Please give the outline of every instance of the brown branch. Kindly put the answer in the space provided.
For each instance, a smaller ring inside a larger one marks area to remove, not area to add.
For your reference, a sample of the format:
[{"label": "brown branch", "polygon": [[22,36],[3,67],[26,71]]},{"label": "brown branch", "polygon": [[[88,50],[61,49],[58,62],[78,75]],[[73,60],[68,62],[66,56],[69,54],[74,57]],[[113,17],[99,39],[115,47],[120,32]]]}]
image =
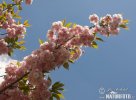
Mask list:
[{"label": "brown branch", "polygon": [[0,90],[0,94],[1,94],[7,89],[13,86],[13,85],[21,80],[31,72],[29,72],[25,73],[22,77],[19,78],[15,81],[8,85],[2,89]]},{"label": "brown branch", "polygon": [[[0,90],[0,94],[1,94],[7,89],[13,86],[13,85],[21,80],[30,73],[30,71],[28,72],[19,78],[18,79],[7,86]],[[76,36],[74,36],[65,41],[65,43],[74,38]],[[60,45],[56,47],[56,49],[60,48],[63,44],[60,44]]]}]

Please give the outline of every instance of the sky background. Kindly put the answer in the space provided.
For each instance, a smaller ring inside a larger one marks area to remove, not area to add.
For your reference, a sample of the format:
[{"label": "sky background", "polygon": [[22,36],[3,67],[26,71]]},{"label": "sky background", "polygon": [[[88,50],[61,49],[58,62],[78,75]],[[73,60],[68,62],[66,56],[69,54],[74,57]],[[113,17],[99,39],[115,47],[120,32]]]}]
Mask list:
[{"label": "sky background", "polygon": [[89,48],[85,48],[85,52],[83,56],[77,61],[73,64],[70,65],[70,70],[68,71],[62,68],[58,70],[51,72],[51,76],[54,81],[62,81],[65,85],[65,89],[64,93],[65,97],[65,100],[101,100],[99,97],[100,95],[98,91],[99,87],[104,87],[106,90],[110,88],[114,89],[119,88],[128,88],[128,92],[134,94],[136,97],[136,39],[136,13],[134,13],[136,8],[135,3],[136,5],[136,0],[99,0],[101,1],[95,0],[34,0],[33,4],[30,6],[23,5],[23,10],[20,15],[22,16],[23,20],[28,19],[32,26],[27,29],[26,44],[27,50],[22,52],[16,51],[12,58],[22,60],[24,56],[30,54],[31,52],[39,47],[38,39],[40,38],[46,41],[46,35],[47,31],[51,26],[52,22],[61,20],[65,19],[69,22],[73,22],[78,24],[91,26],[88,19],[88,15],[95,13],[99,15],[99,16],[103,16],[107,14],[122,13],[125,18],[130,20],[129,27],[129,31],[121,30],[120,35],[107,38],[103,37],[105,41],[104,43],[99,43],[99,48],[97,49]]}]

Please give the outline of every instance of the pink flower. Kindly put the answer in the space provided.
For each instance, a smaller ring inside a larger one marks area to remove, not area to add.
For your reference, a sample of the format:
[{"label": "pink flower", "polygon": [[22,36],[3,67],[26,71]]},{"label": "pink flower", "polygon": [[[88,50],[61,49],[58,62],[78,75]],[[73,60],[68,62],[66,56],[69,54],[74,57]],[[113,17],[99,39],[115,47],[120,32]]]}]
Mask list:
[{"label": "pink flower", "polygon": [[22,91],[20,89],[16,88],[15,89],[11,89],[7,90],[5,94],[9,97],[8,98],[7,100],[30,100],[27,95],[24,95]]},{"label": "pink flower", "polygon": [[6,30],[8,34],[8,37],[13,38],[14,38],[16,34],[15,33],[16,29],[15,31],[15,28],[7,28],[7,30]]},{"label": "pink flower", "polygon": [[29,82],[33,85],[36,85],[43,80],[43,73],[38,69],[33,69],[30,73],[28,77]]},{"label": "pink flower", "polygon": [[61,65],[65,62],[68,61],[69,57],[70,57],[70,53],[66,48],[62,47],[58,48],[60,49],[56,49],[56,51],[54,53],[56,66],[60,66]]},{"label": "pink flower", "polygon": [[52,94],[48,91],[49,85],[50,87],[50,82],[49,81],[45,79],[45,80],[42,81],[38,83],[33,91],[31,92],[30,96],[32,99],[33,100],[49,100],[49,99],[51,95]]},{"label": "pink flower", "polygon": [[17,67],[12,65],[8,65],[8,68],[7,66],[5,70],[8,75],[16,75],[15,72],[17,68]]},{"label": "pink flower", "polygon": [[19,38],[23,38],[24,36],[25,31],[26,33],[26,27],[22,24],[17,24],[15,20],[13,18],[11,13],[7,13],[6,15],[7,21],[6,21],[2,23],[0,23],[0,26],[4,29],[5,29],[7,33],[7,37],[12,38],[18,37]]},{"label": "pink flower", "polygon": [[113,21],[120,24],[122,22],[123,18],[121,14],[114,14],[113,17]]},{"label": "pink flower", "polygon": [[69,57],[71,58],[69,59],[76,60],[81,56],[83,51],[81,50],[83,49],[78,48],[74,48],[76,49],[72,52],[75,52]]},{"label": "pink flower", "polygon": [[3,54],[7,54],[9,52],[9,48],[7,47],[8,45],[5,41],[4,39],[0,39],[0,55]]},{"label": "pink flower", "polygon": [[100,30],[100,34],[105,36],[109,36],[110,32],[110,28],[108,27],[101,27]]},{"label": "pink flower", "polygon": [[112,22],[113,18],[112,17],[110,14],[107,14],[107,15],[101,18],[100,20],[101,24],[106,24],[106,25]]},{"label": "pink flower", "polygon": [[82,27],[84,26],[78,25],[77,24],[74,28],[76,34],[74,35],[81,34],[82,33],[84,28]]},{"label": "pink flower", "polygon": [[99,17],[95,14],[91,15],[89,17],[90,22],[94,24],[98,24],[99,20]]},{"label": "pink flower", "polygon": [[52,30],[48,30],[47,35],[48,40],[51,42],[56,40],[56,36],[54,32]]},{"label": "pink flower", "polygon": [[62,27],[63,26],[61,21],[56,22],[52,23],[52,29],[54,32],[58,32]]},{"label": "pink flower", "polygon": [[28,5],[32,4],[33,0],[25,0],[25,3]]}]

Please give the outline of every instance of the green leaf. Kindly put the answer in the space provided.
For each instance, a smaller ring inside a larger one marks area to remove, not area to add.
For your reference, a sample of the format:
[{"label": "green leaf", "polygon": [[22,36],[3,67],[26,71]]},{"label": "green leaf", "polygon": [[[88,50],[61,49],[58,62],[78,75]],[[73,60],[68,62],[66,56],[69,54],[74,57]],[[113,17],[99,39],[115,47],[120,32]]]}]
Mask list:
[{"label": "green leaf", "polygon": [[58,90],[55,89],[53,90],[50,91],[57,94],[61,94]]},{"label": "green leaf", "polygon": [[62,94],[58,94],[58,96],[63,99],[64,99],[64,95]]},{"label": "green leaf", "polygon": [[52,86],[51,89],[49,89],[52,94],[50,98],[50,100],[53,100],[53,98],[57,98],[55,99],[60,100],[61,97],[63,100],[64,97],[62,93],[60,92],[64,90],[63,88],[64,84],[59,82],[55,82]]},{"label": "green leaf", "polygon": [[69,63],[67,62],[66,61],[63,65],[64,68],[68,70],[69,70]]},{"label": "green leaf", "polygon": [[30,27],[30,23],[29,25],[28,20],[25,20],[24,25],[24,26],[29,27]]},{"label": "green leaf", "polygon": [[98,37],[96,37],[96,41],[97,40],[101,42],[104,42],[104,40]]},{"label": "green leaf", "polygon": [[23,45],[25,42],[26,41],[22,40],[16,43],[20,44],[18,45]]},{"label": "green leaf", "polygon": [[7,4],[4,0],[2,4],[3,6],[4,7],[6,8],[7,6]]},{"label": "green leaf", "polygon": [[96,42],[94,40],[91,44],[91,47],[96,48],[98,48],[98,46]]},{"label": "green leaf", "polygon": [[62,20],[62,24],[64,27],[66,23],[66,19]]},{"label": "green leaf", "polygon": [[22,6],[20,5],[16,6],[18,7],[18,10],[22,10]]},{"label": "green leaf", "polygon": [[11,48],[9,53],[8,51],[8,55],[11,56],[12,56],[13,52],[13,49]]},{"label": "green leaf", "polygon": [[65,27],[69,28],[70,26],[71,28],[72,23],[70,22],[66,24]]},{"label": "green leaf", "polygon": [[74,60],[71,59],[67,60],[71,63],[74,63]]},{"label": "green leaf", "polygon": [[55,82],[53,86],[52,84],[52,88],[54,89],[57,89],[63,87],[64,85],[64,84],[59,82]]},{"label": "green leaf", "polygon": [[52,96],[56,98],[58,100],[60,100],[60,96],[59,98],[58,94],[53,93]]},{"label": "green leaf", "polygon": [[128,24],[129,22],[129,20],[125,19],[123,21],[124,24]]},{"label": "green leaf", "polygon": [[17,15],[19,14],[14,13],[13,16],[15,18],[21,19],[21,16]]},{"label": "green leaf", "polygon": [[74,22],[72,26],[73,28],[78,24],[75,23]]},{"label": "green leaf", "polygon": [[21,65],[21,64],[18,60],[17,62],[17,67],[20,67]]},{"label": "green leaf", "polygon": [[125,24],[121,24],[120,27],[125,29],[128,30],[128,28]]},{"label": "green leaf", "polygon": [[18,49],[21,50],[26,50],[26,47],[24,46],[22,46]]},{"label": "green leaf", "polygon": [[20,25],[21,23],[22,22],[18,21],[17,24]]},{"label": "green leaf", "polygon": [[57,90],[63,91],[65,89],[63,88],[58,88]]},{"label": "green leaf", "polygon": [[44,43],[44,41],[40,39],[39,40],[40,45]]}]

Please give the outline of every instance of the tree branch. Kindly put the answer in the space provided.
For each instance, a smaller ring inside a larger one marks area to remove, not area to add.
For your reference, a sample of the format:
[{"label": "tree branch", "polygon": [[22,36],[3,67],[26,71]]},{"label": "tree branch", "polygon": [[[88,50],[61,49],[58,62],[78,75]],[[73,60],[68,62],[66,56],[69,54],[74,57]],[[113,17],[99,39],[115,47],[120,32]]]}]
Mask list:
[{"label": "tree branch", "polygon": [[[15,81],[13,82],[7,86],[0,90],[0,94],[1,94],[7,89],[13,86],[13,85],[21,80],[30,73],[30,71],[26,73]],[[75,35],[70,38],[66,40],[64,44],[65,44],[69,41],[75,37],[77,37]],[[60,48],[63,44],[61,44],[57,46],[56,49]],[[90,29],[94,27],[96,26],[92,26],[91,28],[90,26]]]},{"label": "tree branch", "polygon": [[15,81],[8,85],[2,89],[0,90],[0,94],[1,94],[7,89],[11,87],[13,86],[11,85],[13,85],[21,80],[31,72],[29,72],[25,73],[22,77],[19,78]]}]

